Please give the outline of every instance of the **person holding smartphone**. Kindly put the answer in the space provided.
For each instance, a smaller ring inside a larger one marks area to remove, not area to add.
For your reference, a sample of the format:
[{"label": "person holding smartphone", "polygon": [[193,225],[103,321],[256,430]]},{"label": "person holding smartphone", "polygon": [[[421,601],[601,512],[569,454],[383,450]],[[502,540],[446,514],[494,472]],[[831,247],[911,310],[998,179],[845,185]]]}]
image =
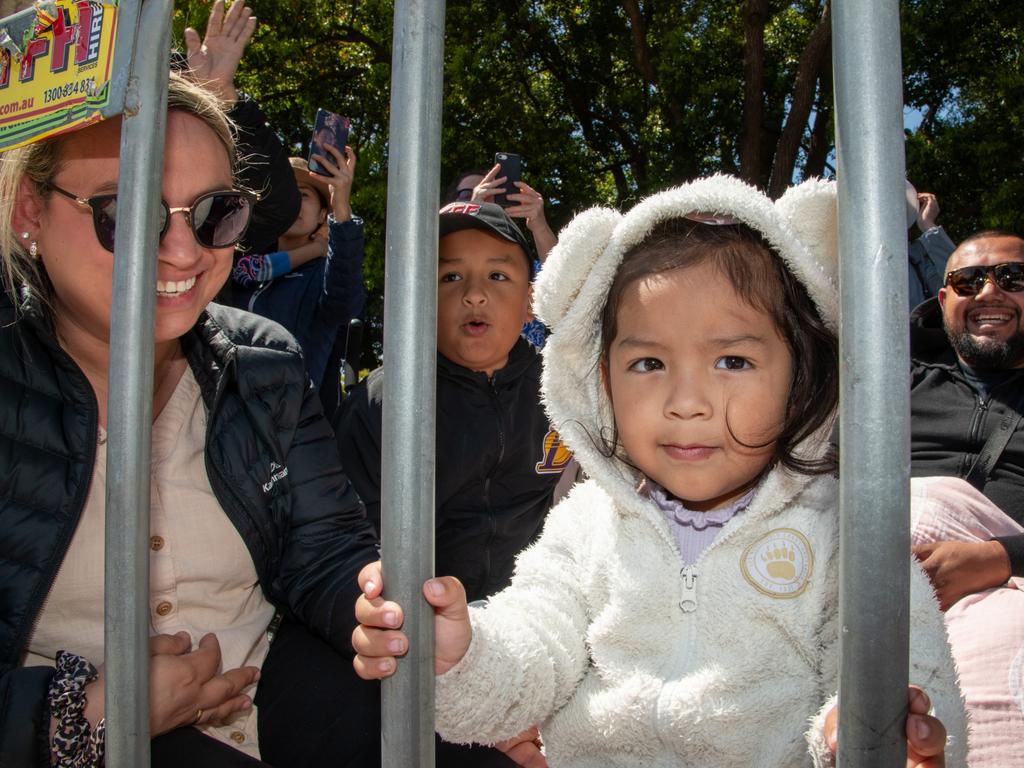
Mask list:
[{"label": "person holding smartphone", "polygon": [[502,167],[500,163],[496,163],[486,173],[468,172],[461,174],[454,185],[454,195],[450,195],[451,199],[444,201],[469,200],[476,202],[496,202],[495,197],[504,193],[506,200],[505,211],[511,218],[522,218],[533,239],[538,259],[542,265],[557,241],[557,238],[546,220],[544,212],[544,198],[539,192],[521,180],[512,182],[513,188],[509,190],[509,180],[505,175],[501,175]]},{"label": "person holding smartphone", "polygon": [[291,226],[277,241],[277,250],[268,254],[253,254],[240,258],[233,271],[235,286],[232,301],[235,305],[279,322],[295,336],[302,348],[311,380],[318,387],[325,412],[330,415],[338,405],[340,380],[337,365],[331,365],[338,331],[361,313],[366,302],[361,270],[364,256],[363,220],[352,213],[350,198],[357,157],[350,146],[339,148],[326,143],[324,154],[313,153],[324,173],[311,173],[306,160],[296,157],[289,159],[302,199],[299,214]]}]

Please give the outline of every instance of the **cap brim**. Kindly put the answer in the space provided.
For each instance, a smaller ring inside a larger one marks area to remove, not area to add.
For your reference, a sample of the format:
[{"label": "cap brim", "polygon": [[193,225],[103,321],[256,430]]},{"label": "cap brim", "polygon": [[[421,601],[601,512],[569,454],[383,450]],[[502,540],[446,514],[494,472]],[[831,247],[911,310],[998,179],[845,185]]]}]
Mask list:
[{"label": "cap brim", "polygon": [[511,242],[521,245],[515,238],[497,229],[486,222],[474,216],[467,214],[448,213],[440,217],[439,232],[440,237],[469,228],[474,228],[494,235]]}]

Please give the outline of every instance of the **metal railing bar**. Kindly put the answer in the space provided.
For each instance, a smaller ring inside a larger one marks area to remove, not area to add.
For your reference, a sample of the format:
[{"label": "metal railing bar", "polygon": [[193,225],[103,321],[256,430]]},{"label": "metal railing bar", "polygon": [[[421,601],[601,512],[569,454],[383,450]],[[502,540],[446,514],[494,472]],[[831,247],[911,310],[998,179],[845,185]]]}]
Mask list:
[{"label": "metal railing bar", "polygon": [[382,556],[386,597],[402,604],[410,650],[394,675],[382,683],[382,764],[385,768],[434,767],[434,713],[433,612],[422,596],[422,583],[433,574],[434,531],[437,252],[445,2],[438,0],[398,0],[395,4],[394,21],[385,270],[384,349],[387,369],[383,406],[382,467]]},{"label": "metal railing bar", "polygon": [[150,765],[149,692],[149,544],[151,419],[153,394],[154,322],[158,237],[158,212],[161,198],[172,0],[145,0],[140,8],[123,108],[118,188],[119,204],[115,243],[108,402],[105,583],[105,699],[107,768],[146,768]]},{"label": "metal railing bar", "polygon": [[839,766],[903,766],[906,752],[904,727],[907,704],[910,541],[909,532],[909,336],[908,332],[903,115],[899,8],[897,0],[837,0],[832,7],[838,168],[841,311],[840,336],[840,517],[840,599]]}]

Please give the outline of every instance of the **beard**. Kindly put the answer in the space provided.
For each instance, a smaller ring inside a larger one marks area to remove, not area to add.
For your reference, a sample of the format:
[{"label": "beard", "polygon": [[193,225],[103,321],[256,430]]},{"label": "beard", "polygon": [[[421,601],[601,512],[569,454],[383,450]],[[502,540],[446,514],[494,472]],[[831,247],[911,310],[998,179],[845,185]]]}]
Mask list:
[{"label": "beard", "polygon": [[946,326],[946,332],[951,345],[960,358],[973,369],[988,370],[1005,370],[1015,368],[1024,363],[1024,332],[1018,331],[1005,341],[998,341],[990,338],[973,336],[964,329],[954,330]]}]

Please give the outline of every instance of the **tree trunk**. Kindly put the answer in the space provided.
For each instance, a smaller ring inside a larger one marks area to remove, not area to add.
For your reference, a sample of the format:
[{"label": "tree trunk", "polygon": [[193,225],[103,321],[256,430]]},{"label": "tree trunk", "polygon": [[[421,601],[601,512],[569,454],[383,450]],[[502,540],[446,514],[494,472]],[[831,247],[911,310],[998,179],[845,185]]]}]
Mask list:
[{"label": "tree trunk", "polygon": [[834,144],[830,139],[828,129],[833,109],[832,86],[832,72],[830,64],[830,60],[826,60],[822,75],[819,80],[819,94],[814,124],[811,134],[811,138],[803,173],[804,178],[818,177],[823,175],[828,157]]},{"label": "tree trunk", "polygon": [[[630,30],[636,66],[643,80],[651,86],[659,86],[658,76],[647,41],[647,25],[644,19],[638,0],[624,0],[623,5],[630,22]],[[668,94],[662,94],[668,113],[671,125],[676,129],[682,124],[684,117],[682,107]]]},{"label": "tree trunk", "polygon": [[831,37],[830,8],[826,1],[820,18],[810,36],[799,61],[789,112],[776,148],[768,192],[771,198],[778,198],[791,183],[798,152],[806,129],[809,116],[814,102],[816,87],[824,58],[829,52]]},{"label": "tree trunk", "polygon": [[739,142],[740,176],[750,183],[757,185],[761,176],[761,131],[763,119],[764,31],[768,16],[768,0],[744,0],[741,11],[744,29],[744,80],[743,127]]}]

